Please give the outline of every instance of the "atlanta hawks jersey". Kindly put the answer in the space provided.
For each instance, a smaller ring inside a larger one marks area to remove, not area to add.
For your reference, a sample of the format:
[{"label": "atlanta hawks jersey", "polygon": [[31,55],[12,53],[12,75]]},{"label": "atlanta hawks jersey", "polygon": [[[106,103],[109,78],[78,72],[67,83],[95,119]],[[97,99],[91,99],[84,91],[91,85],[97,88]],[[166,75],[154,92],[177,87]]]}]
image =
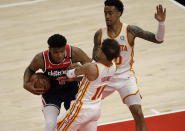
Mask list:
[{"label": "atlanta hawks jersey", "polygon": [[117,41],[120,45],[121,50],[120,55],[117,59],[115,59],[116,64],[118,69],[117,70],[116,74],[118,74],[133,70],[132,68],[133,62],[134,51],[132,46],[131,45],[128,40],[128,25],[124,23],[122,25],[121,23],[121,28],[119,34],[117,36],[113,37],[111,37],[108,33],[108,28],[102,28],[100,29],[101,33],[101,44],[105,39],[109,38],[117,40]]},{"label": "atlanta hawks jersey", "polygon": [[84,77],[81,82],[79,88],[79,90],[76,96],[76,100],[79,101],[85,102],[86,101],[94,101],[98,100],[97,101],[101,100],[101,95],[104,89],[108,83],[111,77],[113,76],[116,71],[116,66],[114,62],[110,67],[109,65],[109,67],[100,63],[97,62],[95,63],[98,71],[98,77],[97,79],[93,81],[89,81],[87,77]]}]

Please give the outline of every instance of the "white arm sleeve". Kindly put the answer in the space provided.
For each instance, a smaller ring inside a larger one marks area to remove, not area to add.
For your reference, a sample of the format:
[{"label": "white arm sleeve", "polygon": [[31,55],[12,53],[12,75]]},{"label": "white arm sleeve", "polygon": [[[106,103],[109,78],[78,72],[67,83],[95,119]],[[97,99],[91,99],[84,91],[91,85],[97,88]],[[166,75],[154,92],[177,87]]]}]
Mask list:
[{"label": "white arm sleeve", "polygon": [[156,40],[159,41],[163,41],[164,39],[165,30],[165,26],[164,22],[159,22],[158,27],[157,33],[155,35]]}]

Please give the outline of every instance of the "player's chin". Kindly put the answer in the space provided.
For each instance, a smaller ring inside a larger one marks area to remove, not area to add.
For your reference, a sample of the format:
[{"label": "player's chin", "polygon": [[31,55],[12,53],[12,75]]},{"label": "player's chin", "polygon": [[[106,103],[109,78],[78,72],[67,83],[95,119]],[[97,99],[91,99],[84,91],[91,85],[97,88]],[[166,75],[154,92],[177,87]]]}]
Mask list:
[{"label": "player's chin", "polygon": [[106,25],[109,26],[112,24],[110,20],[106,20]]}]

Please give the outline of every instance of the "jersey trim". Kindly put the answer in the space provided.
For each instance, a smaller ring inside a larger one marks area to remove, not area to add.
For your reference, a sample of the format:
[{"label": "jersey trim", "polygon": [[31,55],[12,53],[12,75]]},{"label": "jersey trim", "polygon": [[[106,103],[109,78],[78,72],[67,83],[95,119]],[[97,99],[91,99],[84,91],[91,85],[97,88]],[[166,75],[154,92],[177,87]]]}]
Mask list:
[{"label": "jersey trim", "polygon": [[65,58],[71,58],[72,56],[72,47],[70,45],[66,44],[65,49],[66,47],[65,54]]},{"label": "jersey trim", "polygon": [[132,48],[133,48],[133,47],[128,38],[128,29],[129,25],[127,25],[126,30],[126,37],[128,45]]},{"label": "jersey trim", "polygon": [[125,100],[128,96],[135,95],[139,92],[139,88],[135,93],[128,94],[127,96],[123,97],[123,99],[122,99],[125,104]]},{"label": "jersey trim", "polygon": [[98,78],[100,73],[99,72],[99,68],[97,64],[96,63],[97,73],[98,74],[97,77]]},{"label": "jersey trim", "polygon": [[123,29],[123,24],[121,22],[121,27],[119,33],[115,36],[113,36],[109,35],[108,31],[108,27],[107,30],[106,32],[108,37],[114,39],[115,39],[119,36],[120,36],[121,33]]},{"label": "jersey trim", "polygon": [[49,50],[47,50],[43,51],[42,56],[43,54],[44,66],[44,72],[46,72],[48,68],[49,69],[57,69],[64,68],[70,65],[71,63],[72,65],[71,53],[72,55],[72,50],[70,45],[66,45],[65,49],[65,53],[64,58],[59,64],[56,64],[52,63],[49,57]]},{"label": "jersey trim", "polygon": [[45,56],[43,51],[42,54],[44,65],[44,73],[46,70],[46,61]]}]

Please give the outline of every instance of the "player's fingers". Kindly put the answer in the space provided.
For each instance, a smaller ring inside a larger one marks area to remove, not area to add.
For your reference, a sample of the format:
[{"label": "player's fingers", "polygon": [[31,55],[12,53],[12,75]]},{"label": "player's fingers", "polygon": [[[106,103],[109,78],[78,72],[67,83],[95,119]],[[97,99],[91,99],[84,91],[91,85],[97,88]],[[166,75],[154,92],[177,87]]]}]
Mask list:
[{"label": "player's fingers", "polygon": [[63,77],[58,77],[57,80],[60,81],[62,80],[63,81],[67,79],[67,77],[65,76],[61,76]]},{"label": "player's fingers", "polygon": [[156,6],[156,9],[158,13],[159,11],[159,6]]},{"label": "player's fingers", "polygon": [[44,92],[44,90],[42,88],[41,90],[37,90],[36,93],[39,94],[43,94]]},{"label": "player's fingers", "polygon": [[166,16],[166,8],[164,8],[164,13]]}]

